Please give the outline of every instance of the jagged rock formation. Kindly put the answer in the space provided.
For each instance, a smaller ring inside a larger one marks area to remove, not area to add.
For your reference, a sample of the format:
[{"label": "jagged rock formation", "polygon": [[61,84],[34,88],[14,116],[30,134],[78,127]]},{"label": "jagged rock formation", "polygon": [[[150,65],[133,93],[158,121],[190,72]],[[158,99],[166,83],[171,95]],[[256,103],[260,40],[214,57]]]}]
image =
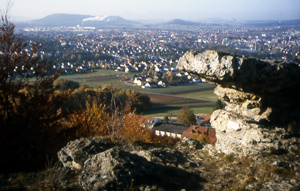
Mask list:
[{"label": "jagged rock formation", "polygon": [[[17,173],[1,175],[0,184],[0,190],[74,190],[78,191],[89,190],[111,190],[170,191],[196,190],[211,191],[220,190],[224,191],[241,190],[300,190],[300,150],[284,154],[272,154],[256,155],[239,158],[232,155],[225,155],[216,151],[214,145],[205,145],[195,140],[187,139],[179,142],[174,145],[137,143],[133,145],[121,140],[117,140],[97,137],[93,138],[75,140],[68,143],[68,153],[78,153],[76,161],[80,158],[86,158],[80,171],[76,169],[72,170],[67,164],[62,167],[57,162],[52,168],[50,167],[40,172],[25,174],[27,173]],[[103,144],[105,140],[109,146],[104,150],[94,154],[86,154],[91,149],[85,149],[92,141],[95,147],[104,148]],[[59,159],[63,164],[73,162],[71,157],[67,161],[62,158]]]},{"label": "jagged rock formation", "polygon": [[97,154],[93,156],[85,162],[83,171],[80,177],[80,185],[86,190],[100,190],[104,188],[110,190],[123,190],[129,187],[130,183],[134,180],[135,181],[141,181],[145,177],[149,176],[152,170],[152,166],[148,163],[146,159],[122,150],[117,148],[113,148],[104,152]]},{"label": "jagged rock formation", "polygon": [[70,142],[58,152],[58,157],[59,159],[62,163],[64,167],[67,167],[73,170],[82,170],[84,162],[92,156],[98,153],[106,150],[110,148],[112,147],[110,146],[104,138],[93,139],[89,138],[86,138],[82,139],[78,139],[71,142]]},{"label": "jagged rock formation", "polygon": [[[198,165],[192,161],[184,154],[177,150],[169,148],[155,148],[145,149],[125,143],[121,145],[123,146],[107,144],[105,138],[85,138],[76,140],[70,142],[58,152],[59,159],[65,168],[80,171],[79,178],[79,185],[86,190],[127,190],[134,186],[155,186],[155,189],[147,189],[150,190],[166,190],[197,189],[201,189],[200,183],[202,180],[198,173],[192,173],[183,169],[190,167],[197,167]],[[202,143],[193,141],[190,142],[198,145]]]},{"label": "jagged rock formation", "polygon": [[213,113],[211,119],[211,124],[216,130],[217,141],[216,146],[217,150],[221,151],[228,154],[233,153],[240,155],[256,154],[263,152],[270,152],[276,150],[289,150],[299,148],[299,140],[293,136],[299,132],[300,116],[300,100],[298,96],[300,92],[300,66],[292,63],[271,63],[249,58],[233,56],[210,50],[208,50],[202,53],[188,52],[180,58],[177,68],[183,71],[187,71],[200,77],[211,83],[216,84],[215,94],[227,105],[224,110],[218,110]]}]

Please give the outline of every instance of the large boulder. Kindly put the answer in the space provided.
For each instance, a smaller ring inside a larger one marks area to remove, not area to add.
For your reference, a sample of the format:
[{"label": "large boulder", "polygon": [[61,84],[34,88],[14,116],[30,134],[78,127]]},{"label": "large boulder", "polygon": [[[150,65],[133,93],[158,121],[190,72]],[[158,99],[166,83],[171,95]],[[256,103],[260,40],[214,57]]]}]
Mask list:
[{"label": "large boulder", "polygon": [[162,190],[178,190],[192,188],[200,188],[201,179],[198,173],[187,172],[185,168],[194,167],[198,168],[198,165],[192,161],[183,153],[174,149],[168,148],[156,148],[142,149],[141,147],[132,145],[125,142],[121,145],[114,145],[104,138],[99,138],[90,138],[78,139],[70,142],[58,152],[59,160],[67,170],[71,169],[81,173],[79,175],[79,185],[86,190],[125,190],[142,186],[151,187]]},{"label": "large boulder", "polygon": [[112,148],[111,147],[104,138],[85,138],[81,139],[78,139],[70,142],[58,152],[58,157],[59,159],[62,163],[64,167],[67,167],[72,169],[73,170],[81,170],[85,161],[92,156],[96,154],[104,151],[110,148]]},{"label": "large boulder", "polygon": [[158,189],[163,190],[178,190],[192,188],[200,188],[200,183],[202,180],[198,174],[190,173],[184,170],[184,166],[198,166],[188,161],[186,157],[180,152],[172,149],[164,148],[158,148],[147,150],[135,151],[131,151],[122,150],[121,147],[115,147],[100,153],[99,153],[89,158],[84,164],[83,170],[79,179],[79,184],[86,190],[126,190],[138,186],[154,186]]},{"label": "large boulder", "polygon": [[89,190],[123,190],[129,187],[133,181],[141,181],[145,177],[150,174],[152,170],[151,166],[146,159],[122,150],[117,148],[113,148],[104,152],[97,154],[93,156],[85,162],[83,171],[80,177],[80,184],[84,189]]},{"label": "large boulder", "polygon": [[218,110],[213,113],[211,117],[211,124],[216,130],[216,136],[218,140],[216,144],[216,149],[227,154],[233,153],[244,156],[244,155],[255,154],[262,152],[271,152],[275,150],[289,150],[299,148],[299,140],[295,136],[299,135],[300,125],[300,100],[298,96],[300,92],[300,66],[293,63],[284,63],[260,61],[260,60],[230,55],[211,50],[208,50],[202,53],[188,52],[180,58],[177,68],[180,70],[192,73],[209,82],[217,85],[214,92],[226,105],[225,110]]}]

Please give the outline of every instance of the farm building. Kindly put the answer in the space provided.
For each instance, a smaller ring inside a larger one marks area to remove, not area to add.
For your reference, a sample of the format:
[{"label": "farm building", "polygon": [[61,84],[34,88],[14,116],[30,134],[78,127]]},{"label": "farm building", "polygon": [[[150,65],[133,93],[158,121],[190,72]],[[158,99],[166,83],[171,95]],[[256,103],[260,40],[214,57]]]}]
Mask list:
[{"label": "farm building", "polygon": [[161,136],[168,136],[176,138],[182,138],[182,133],[188,129],[190,127],[187,127],[182,125],[176,124],[160,123],[153,127],[153,131],[154,130],[156,135]]}]

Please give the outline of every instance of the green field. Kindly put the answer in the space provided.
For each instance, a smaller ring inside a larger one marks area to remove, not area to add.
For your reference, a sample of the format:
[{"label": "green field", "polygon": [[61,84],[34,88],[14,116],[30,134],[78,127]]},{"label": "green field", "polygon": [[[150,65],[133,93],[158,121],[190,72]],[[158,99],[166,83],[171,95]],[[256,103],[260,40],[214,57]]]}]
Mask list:
[{"label": "green field", "polygon": [[[151,117],[163,117],[167,115],[169,116],[171,113],[172,117],[174,114],[174,116],[178,114],[181,108],[180,109],[176,108],[171,108],[167,109],[156,110],[151,110],[143,113],[143,115],[145,115]],[[211,114],[213,111],[213,107],[199,107],[197,108],[192,108],[192,111],[196,114]]]},{"label": "green field", "polygon": [[127,74],[123,72],[117,72],[110,70],[97,70],[96,72],[80,74],[68,75],[64,75],[59,78],[62,79],[69,79],[80,83],[80,85],[87,85],[91,87],[100,87],[107,84],[113,84],[117,88],[134,90],[146,93],[150,98],[153,105],[151,109],[145,112],[144,111],[144,115],[153,116],[164,116],[170,113],[175,115],[179,112],[181,108],[185,106],[189,106],[196,113],[212,113],[215,103],[218,97],[212,93],[215,86],[207,83],[200,83],[188,85],[180,86],[172,86],[165,88],[142,89],[139,87],[129,85],[120,81],[125,74],[128,78],[132,78],[135,74]]},{"label": "green field", "polygon": [[126,89],[130,89],[131,86],[129,86],[125,84],[120,82],[124,74],[125,75],[132,78],[133,74],[127,74],[124,72],[118,72],[110,70],[97,70],[96,72],[88,73],[82,73],[70,75],[64,75],[59,78],[62,79],[69,79],[77,82],[81,84],[79,85],[87,85],[91,87],[100,87],[107,84],[114,84],[115,87],[120,88]]},{"label": "green field", "polygon": [[201,93],[197,92],[187,93],[183,93],[179,95],[182,96],[190,98],[197,98],[201,99],[210,100],[217,101],[218,98],[217,97],[213,92],[213,90],[209,90],[205,91],[201,91]]}]

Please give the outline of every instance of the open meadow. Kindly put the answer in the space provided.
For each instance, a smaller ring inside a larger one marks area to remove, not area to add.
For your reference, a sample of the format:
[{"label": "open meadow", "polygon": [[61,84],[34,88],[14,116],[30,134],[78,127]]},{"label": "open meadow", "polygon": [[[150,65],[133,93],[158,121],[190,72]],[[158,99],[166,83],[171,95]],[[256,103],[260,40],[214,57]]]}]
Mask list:
[{"label": "open meadow", "polygon": [[144,113],[144,115],[151,116],[156,116],[175,115],[179,112],[182,107],[187,106],[191,108],[196,113],[212,113],[214,107],[217,100],[217,96],[213,94],[213,89],[216,87],[207,83],[200,83],[188,85],[174,86],[170,86],[166,88],[161,88],[143,89],[137,86],[128,85],[127,83],[123,83],[122,81],[124,74],[128,78],[132,78],[135,74],[127,74],[123,72],[117,72],[110,70],[100,70],[90,73],[85,73],[69,75],[64,75],[59,78],[62,79],[69,79],[80,83],[80,85],[87,85],[91,87],[100,87],[107,84],[113,84],[116,88],[136,90],[145,93],[149,96],[152,103],[152,108]]}]

